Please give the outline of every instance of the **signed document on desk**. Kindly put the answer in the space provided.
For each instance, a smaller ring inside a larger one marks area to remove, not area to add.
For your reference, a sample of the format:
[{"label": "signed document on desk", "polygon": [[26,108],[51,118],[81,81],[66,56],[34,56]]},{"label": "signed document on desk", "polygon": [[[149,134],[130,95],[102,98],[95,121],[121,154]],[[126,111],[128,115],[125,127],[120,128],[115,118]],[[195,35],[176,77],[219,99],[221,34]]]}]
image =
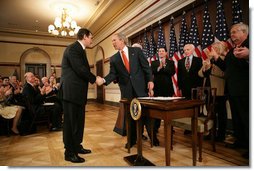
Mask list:
[{"label": "signed document on desk", "polygon": [[137,99],[143,100],[141,99],[146,100],[159,100],[163,101],[164,99],[164,101],[175,100],[183,99],[186,97],[138,97]]}]

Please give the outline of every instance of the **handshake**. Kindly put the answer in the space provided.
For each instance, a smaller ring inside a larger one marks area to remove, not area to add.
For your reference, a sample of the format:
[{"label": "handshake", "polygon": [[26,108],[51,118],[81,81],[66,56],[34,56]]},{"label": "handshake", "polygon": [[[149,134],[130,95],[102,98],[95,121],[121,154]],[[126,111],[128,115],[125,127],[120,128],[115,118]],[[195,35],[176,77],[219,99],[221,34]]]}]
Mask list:
[{"label": "handshake", "polygon": [[96,78],[96,83],[99,87],[100,86],[104,83],[104,79],[102,77],[98,76]]}]

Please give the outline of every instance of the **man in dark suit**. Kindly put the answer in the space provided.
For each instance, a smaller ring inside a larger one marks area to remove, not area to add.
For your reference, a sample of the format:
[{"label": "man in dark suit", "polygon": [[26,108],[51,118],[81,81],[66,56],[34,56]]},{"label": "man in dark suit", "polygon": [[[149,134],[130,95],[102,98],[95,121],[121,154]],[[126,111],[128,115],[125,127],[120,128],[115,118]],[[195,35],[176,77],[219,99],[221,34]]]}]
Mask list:
[{"label": "man in dark suit", "polygon": [[[44,106],[43,105],[46,95],[45,89],[42,89],[36,88],[36,78],[32,72],[28,72],[25,74],[25,78],[26,82],[23,88],[22,94],[28,100],[31,105],[32,109],[37,116],[42,116],[46,114],[46,111]],[[50,121],[52,125],[50,129],[52,131],[61,131],[62,129],[61,120],[62,122],[61,111],[61,106],[60,106],[56,104],[54,105],[49,107],[48,110],[49,112],[50,110]]]},{"label": "man in dark suit", "polygon": [[245,23],[239,23],[232,26],[230,31],[231,39],[235,46],[235,47],[230,50],[225,57],[224,62],[218,55],[214,57],[215,61],[215,65],[219,66],[223,70],[225,74],[225,78],[229,97],[229,101],[231,109],[232,117],[234,132],[236,140],[233,146],[235,148],[243,148],[247,151],[243,153],[243,157],[249,158],[249,50],[248,27]]},{"label": "man in dark suit", "polygon": [[[160,47],[158,50],[158,52],[159,60],[153,61],[151,64],[152,71],[154,78],[154,96],[156,97],[158,96],[169,97],[173,96],[174,92],[173,84],[172,79],[171,77],[175,74],[175,70],[174,61],[167,59],[167,52],[166,47]],[[159,145],[159,142],[157,138],[156,137],[156,133],[157,133],[161,123],[161,120],[159,119],[155,119],[154,126],[154,133],[155,137],[154,146]]]},{"label": "man in dark suit", "polygon": [[195,49],[195,46],[192,44],[186,44],[184,47],[184,51],[185,57],[182,59],[178,61],[178,73],[177,77],[178,81],[178,86],[181,93],[183,97],[184,97],[187,99],[191,99],[191,89],[194,88],[201,86],[202,86],[202,79],[203,78],[199,77],[198,72],[201,68],[202,66],[202,59],[197,57],[193,56],[193,53]]},{"label": "man in dark suit", "polygon": [[[107,85],[118,78],[118,83],[120,88],[121,94],[121,98],[126,98],[131,100],[136,97],[140,97],[151,96],[153,95],[153,88],[154,84],[153,83],[152,72],[148,62],[146,58],[145,58],[141,49],[136,47],[126,47],[127,40],[124,34],[120,33],[115,33],[112,38],[112,43],[114,47],[118,52],[113,55],[110,59],[110,70],[108,75],[103,80],[105,85]],[[136,143],[136,126],[135,121],[131,119],[130,125],[131,131],[130,133],[131,137],[130,148]],[[127,148],[127,143],[126,146]]]},{"label": "man in dark suit", "polygon": [[[198,73],[202,66],[202,59],[194,56],[193,55],[195,48],[196,47],[192,44],[186,44],[184,47],[184,53],[185,57],[178,61],[178,72],[177,76],[178,82],[178,87],[181,95],[187,99],[191,99],[191,89],[194,88],[202,86],[202,80],[203,80],[198,74]],[[188,130],[186,130],[185,129],[184,134],[189,134],[192,132]]]},{"label": "man in dark suit", "polygon": [[88,82],[93,83],[92,84],[96,82],[96,76],[90,72],[90,67],[87,58],[85,50],[86,47],[90,47],[92,43],[92,33],[87,29],[81,28],[77,34],[77,41],[67,47],[64,53],[62,61],[62,72],[60,84],[60,88],[62,92],[63,96],[63,102],[62,100],[64,117],[63,132],[63,139],[65,151],[65,160],[77,163],[85,162],[85,159],[78,156],[78,154],[84,154],[91,153],[91,150],[83,148],[82,144],[84,130],[85,116],[85,106],[87,102]]}]

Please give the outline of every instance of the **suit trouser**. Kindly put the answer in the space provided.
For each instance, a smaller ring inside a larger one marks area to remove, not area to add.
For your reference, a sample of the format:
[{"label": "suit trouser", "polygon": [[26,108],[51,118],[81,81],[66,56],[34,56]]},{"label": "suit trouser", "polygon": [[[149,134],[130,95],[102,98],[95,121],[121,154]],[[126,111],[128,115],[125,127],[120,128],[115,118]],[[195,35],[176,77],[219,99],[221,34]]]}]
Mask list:
[{"label": "suit trouser", "polygon": [[237,142],[241,146],[248,149],[249,147],[249,97],[247,96],[229,96],[229,100],[231,109],[232,117],[234,132]]},{"label": "suit trouser", "polygon": [[227,127],[227,118],[226,101],[226,96],[216,96],[216,104],[217,102],[215,109],[217,113],[218,124],[217,125],[218,129],[217,134],[218,137],[224,140],[225,138],[226,131]]},{"label": "suit trouser", "polygon": [[63,130],[63,136],[64,146],[66,150],[66,153],[73,153],[77,154],[80,148],[83,138],[84,129],[85,117],[85,105],[78,105],[68,101],[63,100],[63,111],[64,115]]}]

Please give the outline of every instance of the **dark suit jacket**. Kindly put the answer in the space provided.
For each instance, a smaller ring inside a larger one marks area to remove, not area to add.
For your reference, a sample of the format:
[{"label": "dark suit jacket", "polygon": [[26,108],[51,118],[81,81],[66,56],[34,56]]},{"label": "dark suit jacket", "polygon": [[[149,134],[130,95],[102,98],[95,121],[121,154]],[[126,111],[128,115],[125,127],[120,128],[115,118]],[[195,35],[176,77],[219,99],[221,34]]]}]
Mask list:
[{"label": "dark suit jacket", "polygon": [[[220,58],[213,64],[217,65],[219,67],[224,71],[227,88],[229,95],[234,96],[249,96],[249,61],[244,59],[239,59],[235,57],[233,53],[234,49],[233,47],[227,54],[224,61]],[[243,45],[240,46],[249,48],[249,39],[247,39],[241,44]]]},{"label": "dark suit jacket", "polygon": [[61,86],[63,94],[63,100],[65,100],[79,105],[83,105],[86,104],[87,100],[88,83],[94,83],[96,80],[96,76],[92,73],[90,71],[90,67],[87,58],[86,54],[78,41],[77,41],[67,47],[64,53],[62,61],[62,69],[61,82]]},{"label": "dark suit jacket", "polygon": [[154,77],[154,96],[163,96],[168,97],[173,95],[174,93],[172,78],[171,77],[175,74],[175,70],[174,61],[166,59],[166,63],[165,61],[166,66],[159,70],[159,72],[158,73],[158,68],[160,65],[160,61],[158,60],[152,62],[151,65],[152,70]]},{"label": "dark suit jacket", "polygon": [[40,92],[35,89],[31,84],[27,83],[26,82],[23,88],[22,94],[27,98],[28,98],[29,102],[33,105],[39,105],[43,104],[45,97],[46,96],[41,95]]},{"label": "dark suit jacket", "polygon": [[191,66],[188,73],[185,67],[185,61],[186,57],[178,61],[178,73],[177,77],[178,81],[178,86],[181,91],[182,89],[182,95],[187,98],[191,98],[191,88],[195,88],[201,86],[202,86],[202,82],[203,80],[202,78],[198,76],[198,71],[201,69],[202,65],[202,59],[197,57],[193,56]]},{"label": "dark suit jacket", "polygon": [[43,113],[41,112],[42,108],[41,110],[42,105],[44,102],[46,96],[40,94],[40,91],[36,90],[36,88],[34,88],[31,84],[27,83],[24,84],[26,85],[24,85],[22,93],[24,97],[28,98],[27,99],[34,109],[34,111],[38,112],[39,113]]},{"label": "dark suit jacket", "polygon": [[110,60],[110,69],[109,73],[105,78],[106,82],[105,85],[107,85],[118,78],[118,83],[120,88],[121,94],[121,98],[129,98],[129,99],[133,98],[133,97],[132,91],[134,90],[136,94],[136,96],[140,97],[147,96],[147,83],[148,81],[152,81],[152,72],[148,62],[146,58],[145,58],[141,49],[136,47],[128,47],[129,55],[130,73],[126,70],[125,66],[121,58],[120,52],[118,52],[111,57]]}]

